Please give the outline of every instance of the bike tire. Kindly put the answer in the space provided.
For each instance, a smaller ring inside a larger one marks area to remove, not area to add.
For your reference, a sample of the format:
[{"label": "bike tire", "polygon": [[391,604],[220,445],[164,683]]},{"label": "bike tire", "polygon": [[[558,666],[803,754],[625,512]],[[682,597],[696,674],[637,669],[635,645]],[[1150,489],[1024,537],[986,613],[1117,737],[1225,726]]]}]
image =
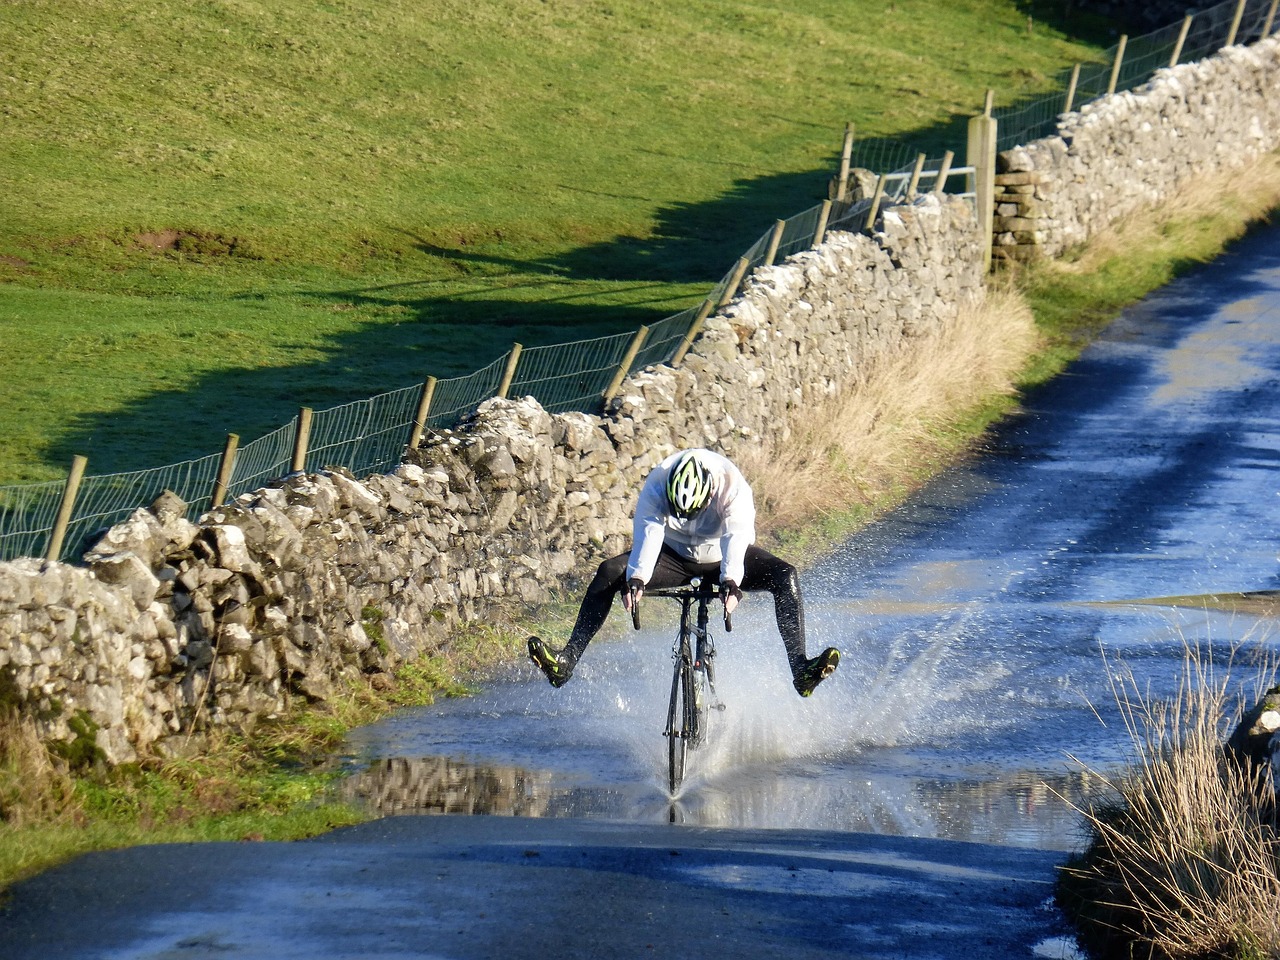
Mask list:
[{"label": "bike tire", "polygon": [[676,662],[673,679],[667,726],[669,765],[669,790],[674,796],[683,781],[686,767],[687,752],[695,733],[696,727],[694,675],[691,660],[687,655],[682,655]]}]

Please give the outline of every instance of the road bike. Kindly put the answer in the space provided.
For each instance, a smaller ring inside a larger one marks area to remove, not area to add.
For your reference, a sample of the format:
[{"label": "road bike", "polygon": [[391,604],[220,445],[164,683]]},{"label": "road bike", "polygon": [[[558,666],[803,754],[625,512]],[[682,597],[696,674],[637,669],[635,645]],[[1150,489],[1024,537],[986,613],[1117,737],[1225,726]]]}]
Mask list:
[{"label": "road bike", "polygon": [[[674,796],[684,779],[687,751],[701,745],[707,738],[709,716],[712,711],[721,712],[725,707],[716,694],[714,684],[714,640],[708,628],[710,603],[719,598],[718,584],[709,579],[695,578],[686,586],[645,590],[643,597],[666,597],[678,601],[681,606],[680,625],[673,648],[674,669],[665,731],[668,748],[668,780],[670,792]],[[632,602],[633,626],[640,628],[639,602]],[[726,633],[732,630],[731,617],[726,610],[724,621]],[[696,617],[691,620],[696,606]]]}]

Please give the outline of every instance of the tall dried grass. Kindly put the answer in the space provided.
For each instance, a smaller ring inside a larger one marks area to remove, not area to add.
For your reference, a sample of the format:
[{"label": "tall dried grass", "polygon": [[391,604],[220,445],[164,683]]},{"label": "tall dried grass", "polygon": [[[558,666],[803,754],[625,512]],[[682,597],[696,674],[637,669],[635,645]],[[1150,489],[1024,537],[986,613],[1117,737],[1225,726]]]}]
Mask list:
[{"label": "tall dried grass", "polygon": [[34,823],[51,823],[75,816],[78,808],[74,800],[74,784],[65,764],[53,757],[40,738],[33,721],[19,716],[11,706],[0,710],[0,824],[19,827]]},{"label": "tall dried grass", "polygon": [[771,530],[792,530],[815,518],[873,508],[901,500],[941,458],[969,440],[972,434],[956,428],[979,415],[994,397],[1013,395],[1015,378],[1038,343],[1033,317],[1021,295],[1010,286],[995,286],[982,303],[964,309],[952,325],[914,341],[911,348],[873,363],[856,385],[828,403],[815,407],[796,425],[787,441],[767,444],[739,458],[741,467],[752,482],[761,518]]},{"label": "tall dried grass", "polygon": [[1112,687],[1138,756],[1122,777],[1102,780],[1111,787],[1115,800],[1083,811],[1092,840],[1084,855],[1064,868],[1060,897],[1065,908],[1076,917],[1083,941],[1099,955],[1175,960],[1210,957],[1252,959],[1280,956],[1280,841],[1277,837],[1276,795],[1268,772],[1251,768],[1229,755],[1222,746],[1229,722],[1240,717],[1228,690],[1229,669],[1216,676],[1212,660],[1189,648],[1178,694],[1172,701],[1157,701],[1141,691],[1130,673],[1122,672]]},{"label": "tall dried grass", "polygon": [[1078,257],[1046,261],[1041,267],[1068,273],[1089,274],[1108,261],[1131,259],[1134,250],[1164,246],[1181,248],[1195,260],[1202,259],[1196,248],[1197,242],[1207,242],[1211,247],[1202,255],[1208,259],[1220,252],[1221,239],[1213,232],[1197,241],[1204,224],[1210,221],[1231,223],[1235,225],[1229,236],[1239,237],[1254,223],[1267,220],[1280,205],[1280,151],[1259,156],[1225,177],[1191,178],[1179,187],[1176,196],[1157,208],[1128,215],[1092,237]]}]

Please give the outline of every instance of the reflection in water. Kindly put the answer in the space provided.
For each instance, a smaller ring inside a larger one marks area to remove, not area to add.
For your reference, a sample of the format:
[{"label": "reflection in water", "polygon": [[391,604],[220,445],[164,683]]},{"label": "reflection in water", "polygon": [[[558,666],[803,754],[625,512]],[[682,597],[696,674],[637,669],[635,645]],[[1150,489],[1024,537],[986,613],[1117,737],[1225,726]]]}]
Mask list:
[{"label": "reflection in water", "polygon": [[1075,816],[1070,805],[1091,803],[1102,787],[1098,778],[1080,771],[1047,778],[1021,772],[989,779],[942,779],[879,777],[854,781],[819,777],[800,793],[789,776],[769,777],[761,771],[705,779],[673,800],[646,790],[571,783],[555,773],[441,757],[379,759],[341,784],[340,798],[378,816],[446,814],[668,821],[718,827],[821,827],[866,832],[914,835],[1019,846],[1056,846],[1074,848]]},{"label": "reflection in water", "polygon": [[1255,619],[1237,614],[1143,605],[1095,605],[1014,602],[893,605],[882,596],[859,601],[818,596],[809,605],[814,636],[838,639],[846,653],[840,671],[809,701],[794,697],[770,617],[745,615],[720,645],[718,690],[728,709],[714,716],[708,743],[691,755],[689,775],[677,798],[667,796],[662,722],[670,683],[669,636],[664,628],[600,638],[567,687],[554,691],[522,664],[472,697],[407,711],[352,733],[348,744],[351,775],[341,786],[343,797],[378,814],[456,813],[682,823],[718,827],[860,831],[1075,851],[1084,843],[1080,818],[1071,805],[1086,805],[1101,788],[1071,758],[1106,774],[1130,756],[1131,747],[1111,697],[1110,678],[1099,647],[1133,667],[1141,685],[1162,696],[1176,689],[1186,642],[1208,637],[1216,649],[1230,648],[1257,631]]},{"label": "reflection in water", "polygon": [[539,817],[546,815],[546,800],[550,792],[550,774],[539,775],[514,767],[471,764],[442,756],[415,760],[396,758],[377,760],[368,770],[343,782],[339,793],[342,799],[379,815],[435,813],[444,814],[472,814]]}]

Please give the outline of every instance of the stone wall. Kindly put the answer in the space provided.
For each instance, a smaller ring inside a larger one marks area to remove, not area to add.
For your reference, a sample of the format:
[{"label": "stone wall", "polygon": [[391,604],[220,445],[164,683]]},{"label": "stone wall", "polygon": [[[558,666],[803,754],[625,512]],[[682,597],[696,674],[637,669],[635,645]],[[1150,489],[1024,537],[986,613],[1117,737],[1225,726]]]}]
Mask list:
[{"label": "stone wall", "polygon": [[1130,92],[1106,97],[1060,119],[1057,134],[999,154],[996,181],[995,256],[1010,259],[1056,257],[1129,213],[1157,206],[1193,180],[1212,182],[1228,176],[1251,160],[1280,146],[1280,37],[1245,47],[1230,47],[1214,58],[1159,71],[1150,82]]},{"label": "stone wall", "polygon": [[630,378],[606,415],[550,415],[531,399],[486,402],[460,430],[435,435],[392,474],[358,479],[338,471],[293,476],[189,522],[181,504],[166,496],[110,531],[77,568],[33,559],[0,564],[0,699],[39,721],[46,738],[117,764],[149,751],[181,749],[211,723],[246,728],[284,711],[294,699],[324,700],[343,680],[364,674],[378,683],[403,660],[440,647],[459,623],[483,617],[493,604],[535,604],[572,578],[589,575],[597,560],[627,548],[634,495],[650,467],[678,447],[703,444],[729,453],[782,438],[816,398],[837,393],[866,374],[878,358],[910,350],[918,334],[943,327],[983,292],[981,235],[968,203],[929,197],[885,211],[875,235],[832,233],[822,247],[753,274],[738,299],[712,318],[680,368],[651,367]]}]

